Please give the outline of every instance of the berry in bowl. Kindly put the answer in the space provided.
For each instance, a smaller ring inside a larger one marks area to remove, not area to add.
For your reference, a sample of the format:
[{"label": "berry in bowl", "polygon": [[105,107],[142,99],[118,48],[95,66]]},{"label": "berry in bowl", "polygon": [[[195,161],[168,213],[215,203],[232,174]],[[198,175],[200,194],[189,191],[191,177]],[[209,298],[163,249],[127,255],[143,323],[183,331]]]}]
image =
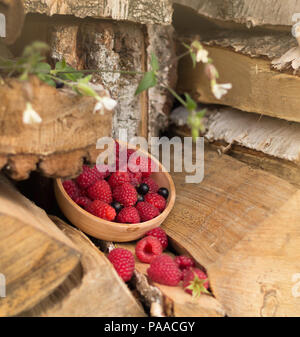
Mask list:
[{"label": "berry in bowl", "polygon": [[[128,161],[126,171],[119,169],[119,154],[117,151],[116,166],[117,170],[113,172],[107,169],[99,171],[96,166],[91,167],[84,164],[82,172],[76,179],[68,180],[55,179],[55,193],[58,204],[64,214],[73,224],[84,232],[94,237],[105,240],[119,242],[131,241],[142,237],[148,231],[159,226],[169,214],[175,203],[175,187],[171,176],[163,168],[160,162],[149,154],[142,153],[147,159],[149,169],[141,169],[142,165],[135,168]],[[127,149],[127,159],[136,150]],[[158,170],[150,170],[154,167],[158,167]]]}]

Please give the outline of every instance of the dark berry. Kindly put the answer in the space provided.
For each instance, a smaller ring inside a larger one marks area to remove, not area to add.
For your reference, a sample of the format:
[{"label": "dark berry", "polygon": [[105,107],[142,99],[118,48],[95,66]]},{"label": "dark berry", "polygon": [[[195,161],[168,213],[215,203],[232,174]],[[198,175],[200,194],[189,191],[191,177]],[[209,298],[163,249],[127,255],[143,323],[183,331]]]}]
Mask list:
[{"label": "dark berry", "polygon": [[139,202],[143,202],[144,200],[144,196],[142,195],[138,195],[137,204]]},{"label": "dark berry", "polygon": [[56,88],[59,89],[64,87],[64,83],[60,81],[56,81]]},{"label": "dark berry", "polygon": [[169,192],[167,188],[163,188],[163,187],[159,189],[157,193],[166,199],[168,198],[169,194]]},{"label": "dark berry", "polygon": [[123,207],[119,202],[115,201],[114,200],[111,204],[111,205],[115,210],[118,214],[123,208]]},{"label": "dark berry", "polygon": [[143,183],[138,187],[138,190],[139,194],[144,195],[146,195],[147,194],[149,190],[149,186],[147,184]]}]

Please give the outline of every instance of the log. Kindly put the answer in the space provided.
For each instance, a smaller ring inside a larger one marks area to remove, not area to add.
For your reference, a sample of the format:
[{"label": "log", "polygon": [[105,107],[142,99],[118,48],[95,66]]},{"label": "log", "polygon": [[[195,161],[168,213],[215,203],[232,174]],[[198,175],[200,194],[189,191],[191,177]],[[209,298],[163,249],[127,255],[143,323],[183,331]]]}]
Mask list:
[{"label": "log", "polygon": [[[262,292],[258,284],[261,279],[265,289],[276,288],[278,293],[287,295],[287,289],[293,288],[292,275],[299,269],[297,257],[299,256],[298,246],[299,234],[297,228],[294,224],[299,218],[299,207],[296,206],[299,199],[299,190],[285,181],[265,172],[251,168],[244,164],[226,155],[220,155],[206,147],[205,158],[205,177],[201,184],[185,184],[185,173],[174,173],[173,177],[178,195],[175,207],[162,226],[166,231],[177,251],[191,255],[197,262],[205,267],[212,282],[212,292],[224,307],[226,312],[230,308],[230,316],[257,316],[261,314],[258,304],[263,302],[267,292]],[[287,299],[276,294],[276,312],[271,310],[267,315],[300,315],[300,306],[291,294]],[[252,266],[253,275],[246,286],[242,274],[244,267],[244,260],[233,254],[235,247],[239,247],[239,254],[247,257]],[[242,296],[244,301],[239,301],[236,306],[232,305],[231,296]],[[256,241],[247,241],[256,232],[262,233],[264,229],[264,236],[255,235]],[[228,278],[225,272],[235,263],[234,269]],[[276,217],[278,222],[273,229],[272,224]],[[284,264],[284,269],[279,278],[278,274]],[[247,298],[242,295],[243,292],[250,294]],[[223,265],[222,261],[226,261],[223,274]],[[267,260],[266,264],[262,262],[265,256]],[[220,286],[222,282],[227,292]],[[278,217],[281,210],[283,215]],[[277,230],[281,225],[282,231]],[[240,281],[243,287],[238,286]]]},{"label": "log", "polygon": [[1,175],[0,184],[0,239],[0,272],[6,277],[6,298],[1,298],[0,305],[0,316],[11,316],[19,314],[22,310],[28,310],[46,297],[57,287],[61,284],[78,264],[80,259],[80,253],[75,246],[55,225],[47,216],[45,212],[36,206],[15,190],[13,186],[5,179]]},{"label": "log", "polygon": [[70,275],[68,279],[47,298],[32,309],[21,313],[20,316],[49,317],[139,317],[145,316],[144,310],[134,297],[127,286],[119,277],[110,263],[105,256],[82,232],[67,224],[57,217],[50,217],[63,232],[76,246],[82,254],[81,263],[81,272],[77,270]]},{"label": "log", "polygon": [[25,15],[23,5],[23,0],[16,0],[12,1],[8,0],[0,0],[0,13],[5,16],[5,25],[4,29],[5,33],[4,35],[0,34],[0,44],[2,42],[8,45],[13,44],[20,35]]},{"label": "log", "polygon": [[298,76],[294,76],[290,74],[282,73],[270,69],[270,61],[262,58],[252,58],[233,51],[229,48],[213,47],[207,47],[207,48],[220,74],[220,83],[232,83],[233,88],[222,99],[218,100],[212,94],[210,88],[209,81],[204,73],[204,68],[201,63],[194,69],[189,57],[184,58],[180,63],[179,68],[179,73],[178,88],[179,92],[190,92],[197,101],[204,103],[222,104],[236,108],[241,110],[283,119],[300,122],[300,115],[298,107],[300,103],[298,96],[300,85],[300,80]]},{"label": "log", "polygon": [[[95,100],[90,97],[81,97],[67,90],[57,90],[41,82],[33,76],[29,82],[21,82],[15,79],[7,79],[4,85],[0,86],[0,118],[3,124],[3,129],[0,136],[0,149],[1,157],[5,159],[0,162],[13,179],[27,179],[31,171],[38,169],[44,174],[51,177],[68,176],[74,176],[80,172],[84,158],[89,158],[91,150],[96,148],[97,138],[110,135],[111,127],[112,113],[107,111],[104,115],[93,114]],[[43,121],[39,124],[25,125],[22,120],[23,112],[28,101],[32,102],[33,107],[39,114]]]},{"label": "log", "polygon": [[[225,152],[231,156],[251,165],[251,166],[265,170],[289,182],[300,188],[300,140],[299,136],[300,128],[300,124],[266,116],[262,117],[254,114],[229,108],[214,108],[208,107],[203,122],[206,129],[204,133],[205,139],[221,152]],[[170,117],[172,132],[183,137],[187,137],[191,136],[190,128],[187,125],[187,120],[188,112],[184,107],[179,107],[173,111]]]},{"label": "log", "polygon": [[52,0],[45,2],[42,0],[25,0],[24,2],[26,13],[35,13],[46,14],[50,16],[57,14],[64,15],[72,15],[80,18],[84,18],[88,17],[112,19],[118,21],[130,21],[143,24],[152,23],[169,25],[172,21],[172,7],[169,0],[143,0],[139,1],[131,0],[122,0],[118,1],[110,0],[93,0],[85,1],[84,5],[78,6],[77,2],[73,0],[65,0],[57,2],[56,0]]},{"label": "log", "polygon": [[[161,298],[157,299],[157,298],[152,299],[153,302],[160,303],[166,316],[179,317],[220,317],[225,316],[225,312],[221,305],[214,297],[204,294],[197,298],[194,298],[183,290],[181,284],[176,287],[165,286],[155,282],[152,282],[147,278],[147,282],[145,287],[155,287],[161,295]],[[150,265],[141,262],[135,257],[136,280],[142,279],[144,275],[147,277],[147,269]],[[129,243],[119,244],[115,245],[129,250],[135,255],[135,247],[136,243]],[[172,256],[174,256],[169,252],[164,252]]]},{"label": "log", "polygon": [[300,309],[298,294],[297,276],[300,267],[299,258],[300,230],[299,231],[300,212],[299,208],[300,202],[300,191],[298,190],[294,195],[262,223],[244,236],[227,254],[219,259],[208,268],[211,285],[215,295],[225,307],[229,316],[254,316],[271,317],[294,316],[299,317]]},{"label": "log", "polygon": [[293,24],[292,19],[293,13],[300,13],[300,4],[299,0],[286,0],[283,7],[282,0],[206,0],[202,1],[194,0],[172,0],[173,3],[193,9],[198,14],[202,16],[223,22],[232,22],[245,25],[249,28],[259,26],[289,26]]},{"label": "log", "polygon": [[[36,14],[27,16],[22,36],[14,46],[13,50],[15,54],[19,54],[27,43],[31,42],[33,35],[38,40],[47,42],[50,46],[50,59],[52,63],[65,58],[68,64],[77,69],[89,69],[105,71],[94,76],[95,83],[99,83],[109,90],[112,97],[118,101],[112,124],[113,135],[117,137],[119,129],[127,129],[130,136],[142,136],[147,138],[149,134],[156,135],[167,125],[167,115],[173,103],[170,95],[165,89],[157,88],[136,97],[134,93],[143,75],[139,74],[116,73],[120,71],[139,72],[146,71],[150,66],[151,53],[155,52],[162,67],[170,62],[170,68],[164,72],[164,82],[172,88],[176,87],[177,69],[174,61],[175,49],[172,26],[161,24],[152,24],[150,17],[147,26],[127,21],[117,22],[98,18],[94,20],[87,18],[83,20],[63,15],[59,15],[51,18]],[[117,71],[111,74],[109,70]],[[86,10],[90,10],[87,4]],[[144,2],[139,2],[142,6]]]}]

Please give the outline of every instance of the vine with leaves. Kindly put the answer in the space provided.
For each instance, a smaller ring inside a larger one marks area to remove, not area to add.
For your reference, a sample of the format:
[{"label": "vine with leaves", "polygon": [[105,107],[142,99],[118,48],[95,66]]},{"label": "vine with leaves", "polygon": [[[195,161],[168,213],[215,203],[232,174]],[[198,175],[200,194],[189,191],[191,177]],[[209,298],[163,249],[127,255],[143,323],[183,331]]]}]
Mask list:
[{"label": "vine with leaves", "polygon": [[[25,48],[21,57],[14,59],[7,59],[0,57],[0,72],[8,77],[17,76],[22,81],[27,81],[30,75],[35,75],[42,81],[53,87],[65,85],[69,87],[79,95],[90,96],[96,99],[94,111],[103,112],[104,108],[108,110],[112,110],[116,107],[117,102],[109,97],[100,97],[93,87],[91,80],[93,73],[110,72],[114,73],[131,74],[142,77],[134,95],[138,95],[147,90],[158,85],[167,90],[189,111],[188,124],[191,129],[192,136],[194,141],[204,129],[203,120],[206,110],[197,110],[197,104],[187,92],[183,97],[177,94],[175,90],[164,84],[161,80],[163,72],[155,54],[151,54],[150,68],[147,72],[125,71],[120,71],[103,69],[77,70],[68,65],[65,60],[58,61],[53,68],[47,63],[44,55],[49,49],[48,45],[42,42],[35,42]],[[216,81],[220,78],[218,72],[213,63],[212,59],[208,57],[208,52],[199,41],[193,41],[191,45],[183,44],[187,51],[176,58],[178,60],[190,54],[194,67],[200,62],[205,64],[205,72],[210,81],[212,92],[218,100],[231,88],[231,83],[220,84]],[[36,110],[35,112],[28,101],[23,117],[24,123],[39,123],[42,121]]]}]

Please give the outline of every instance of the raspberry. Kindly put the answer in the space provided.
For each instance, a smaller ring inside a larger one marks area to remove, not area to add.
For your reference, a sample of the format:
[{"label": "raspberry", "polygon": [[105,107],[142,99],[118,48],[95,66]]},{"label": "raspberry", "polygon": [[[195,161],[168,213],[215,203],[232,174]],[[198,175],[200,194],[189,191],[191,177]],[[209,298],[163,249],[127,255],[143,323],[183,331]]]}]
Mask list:
[{"label": "raspberry", "polygon": [[152,172],[156,172],[156,164],[152,161],[150,157],[148,157],[141,153],[137,153],[136,157],[131,155],[134,153],[138,151],[134,150],[131,149],[127,151],[128,166],[129,168],[132,172],[140,171],[141,172],[143,177],[145,178],[150,176]]},{"label": "raspberry", "polygon": [[100,200],[109,204],[112,202],[112,192],[110,187],[107,181],[105,180],[100,180],[98,181],[90,187],[88,188],[87,192],[89,197],[93,200]]},{"label": "raspberry", "polygon": [[150,266],[147,270],[148,275],[152,281],[162,284],[170,286],[177,286],[181,279],[182,274],[180,270],[174,261],[170,256],[166,255],[160,255],[151,262]]},{"label": "raspberry", "polygon": [[116,212],[114,208],[106,203],[102,201],[98,200],[95,200],[87,206],[86,210],[92,214],[98,217],[109,221],[113,221],[114,220],[116,216]]},{"label": "raspberry", "polygon": [[137,201],[137,192],[133,186],[129,183],[125,183],[121,185],[116,187],[113,192],[113,197],[115,201],[117,201],[122,204],[126,207],[135,205]]},{"label": "raspberry", "polygon": [[76,183],[72,180],[66,180],[62,183],[65,190],[70,197],[74,200],[80,196],[80,191]]},{"label": "raspberry", "polygon": [[130,180],[129,173],[125,172],[115,171],[117,172],[113,172],[108,180],[108,182],[110,186],[112,189],[116,188],[116,187],[128,182],[129,184]]},{"label": "raspberry", "polygon": [[105,178],[103,173],[98,171],[96,167],[97,166],[92,167],[92,168],[86,165],[83,165],[83,171],[76,179],[76,181],[78,184],[82,189],[86,189],[92,185],[97,181]]},{"label": "raspberry", "polygon": [[129,250],[122,248],[115,248],[109,253],[108,258],[109,260],[113,265],[115,269],[124,282],[128,282],[132,277],[134,271],[135,265],[135,260],[133,255]]},{"label": "raspberry", "polygon": [[201,293],[208,293],[209,295],[208,286],[209,288],[209,283],[207,279],[208,278],[206,274],[201,270],[197,268],[191,268],[191,269],[185,272],[184,274],[183,285],[184,291],[196,297],[201,295]]},{"label": "raspberry", "polygon": [[147,236],[152,236],[158,239],[160,242],[162,246],[163,250],[167,248],[168,244],[168,240],[167,236],[165,232],[162,228],[158,227],[151,230],[146,233]]},{"label": "raspberry", "polygon": [[152,178],[148,177],[143,179],[143,183],[147,184],[149,188],[149,193],[157,193],[157,192],[159,188],[159,186],[157,184]]},{"label": "raspberry", "polygon": [[161,212],[165,209],[166,205],[166,200],[160,195],[156,193],[149,193],[144,197],[145,201],[151,204],[155,207]]},{"label": "raspberry", "polygon": [[140,217],[138,212],[136,208],[131,206],[130,207],[126,207],[121,210],[117,216],[116,220],[120,223],[127,223],[132,224],[139,223],[140,221]]},{"label": "raspberry", "polygon": [[181,271],[191,269],[189,268],[195,267],[195,262],[192,258],[185,256],[176,256],[174,260],[175,262],[178,266]]},{"label": "raspberry", "polygon": [[81,196],[79,197],[74,200],[76,203],[77,204],[85,209],[92,201],[88,198],[83,196]]},{"label": "raspberry", "polygon": [[128,175],[129,173],[130,182],[132,185],[136,187],[137,186],[141,184],[142,180],[142,173],[140,172],[130,172],[129,170]]},{"label": "raspberry", "polygon": [[135,250],[136,255],[139,260],[144,263],[151,263],[152,260],[156,257],[162,254],[163,248],[162,250],[162,246],[160,242],[157,238],[151,236],[147,236],[140,240],[137,244]]},{"label": "raspberry", "polygon": [[140,215],[141,219],[142,222],[150,220],[154,218],[160,214],[158,209],[156,208],[152,205],[146,202],[139,202],[136,207]]}]

